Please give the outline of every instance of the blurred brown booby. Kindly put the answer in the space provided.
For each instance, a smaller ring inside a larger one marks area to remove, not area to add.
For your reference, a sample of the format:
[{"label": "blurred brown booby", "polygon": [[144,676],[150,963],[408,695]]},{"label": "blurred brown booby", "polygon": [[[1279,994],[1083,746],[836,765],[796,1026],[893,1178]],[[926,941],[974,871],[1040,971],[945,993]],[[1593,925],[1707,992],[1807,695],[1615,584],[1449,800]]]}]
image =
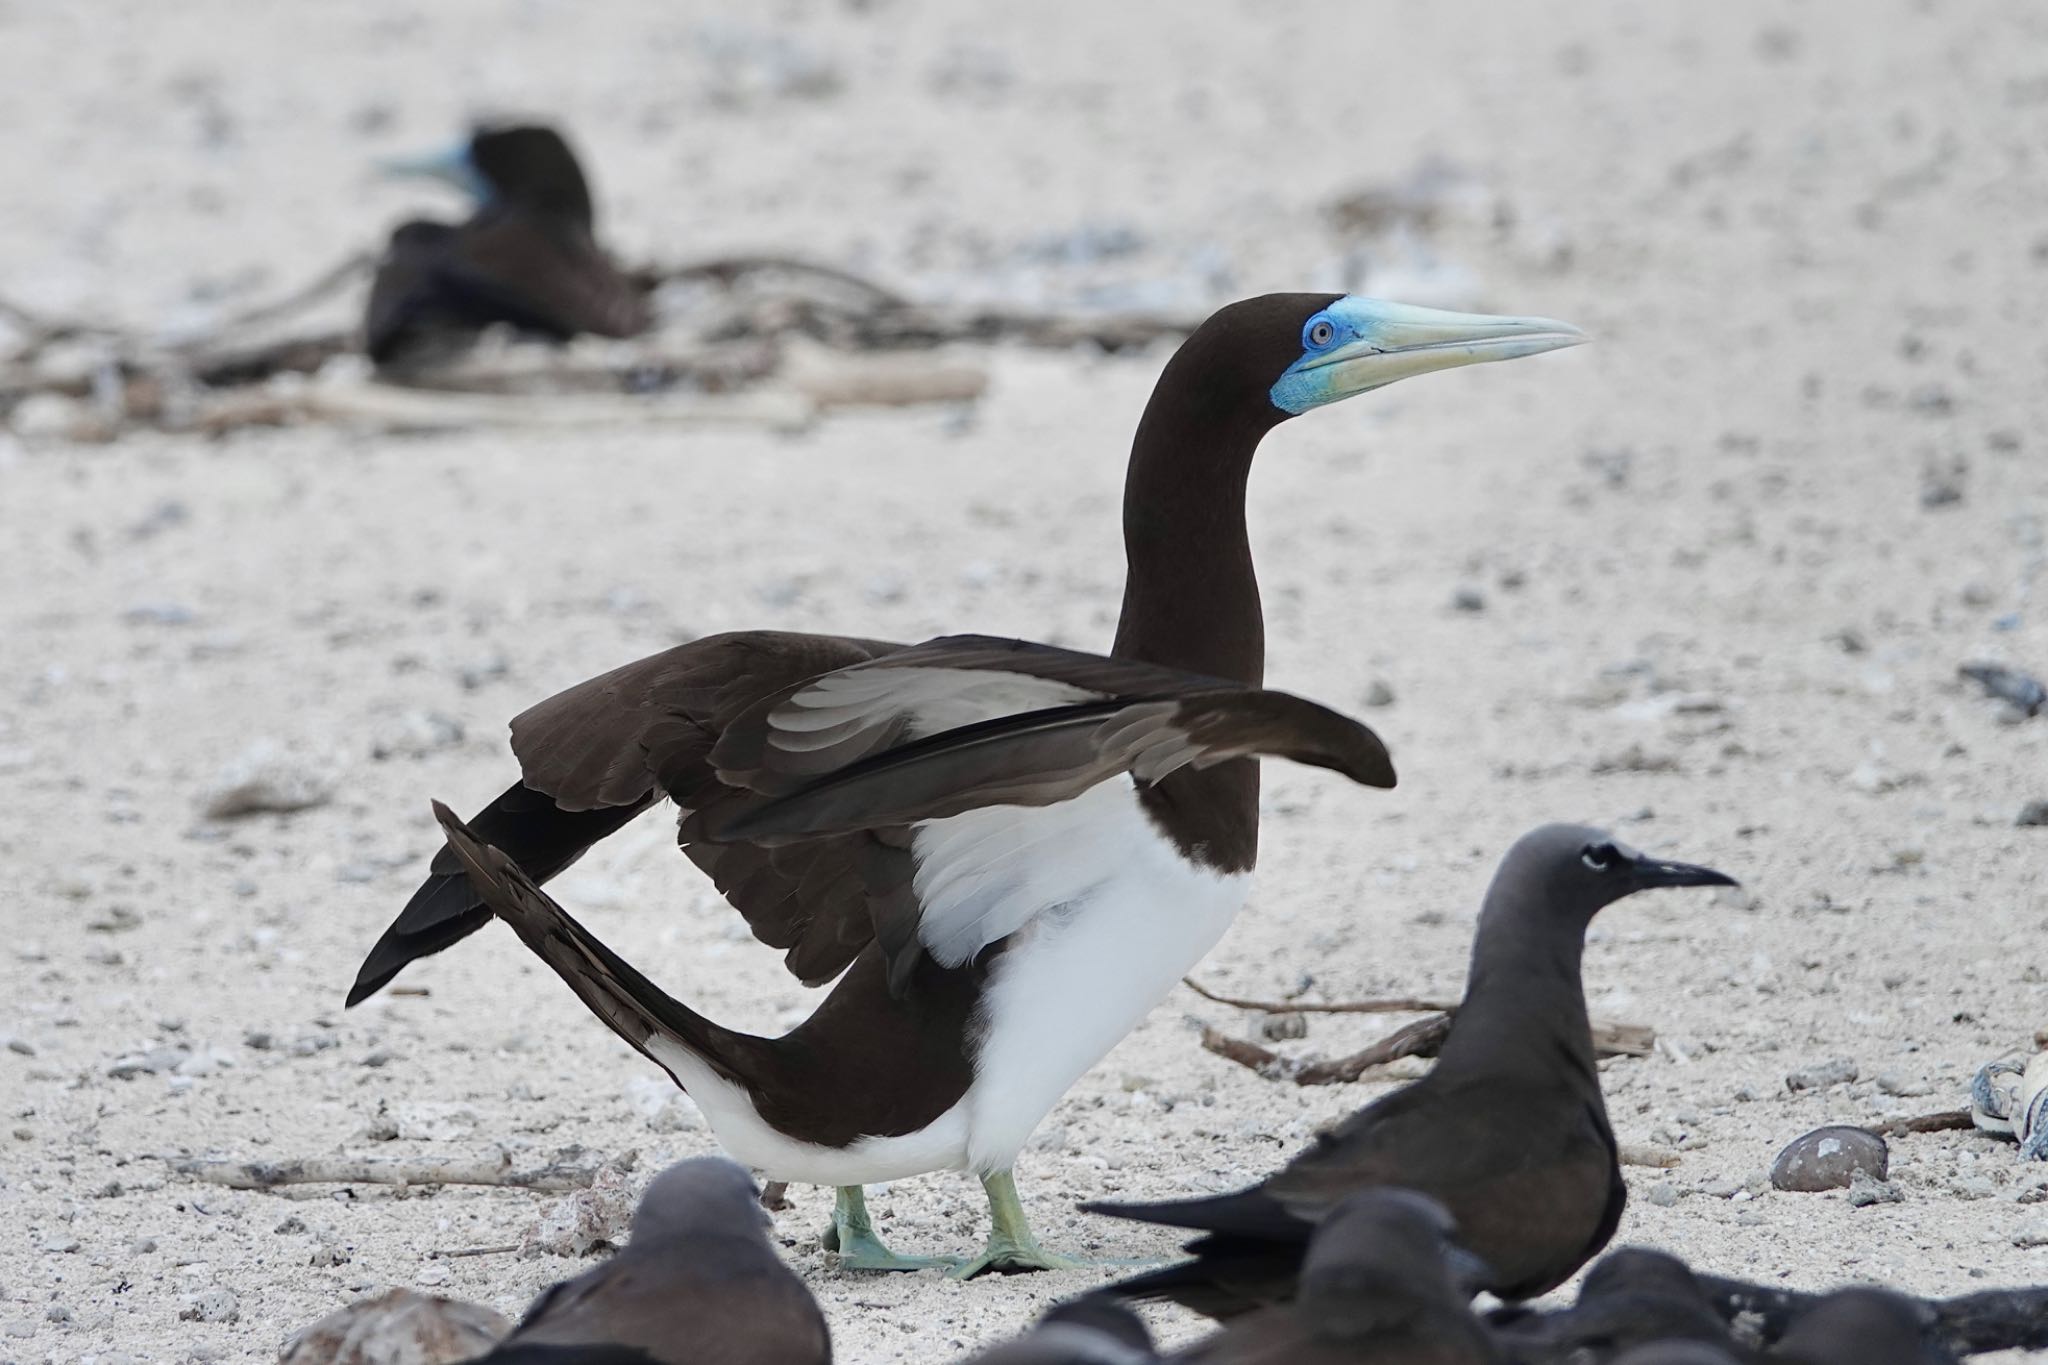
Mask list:
[{"label": "blurred brown booby", "polygon": [[420,219],[395,228],[374,278],[364,320],[365,349],[379,367],[419,365],[447,358],[467,347],[481,330],[496,323],[560,342],[581,333],[623,338],[644,331],[650,319],[645,287],[616,268],[596,242],[592,198],[580,165],[560,133],[544,125],[481,126],[464,144],[442,155],[387,161],[388,173],[433,177],[454,186],[473,198],[476,210],[459,226]]}]

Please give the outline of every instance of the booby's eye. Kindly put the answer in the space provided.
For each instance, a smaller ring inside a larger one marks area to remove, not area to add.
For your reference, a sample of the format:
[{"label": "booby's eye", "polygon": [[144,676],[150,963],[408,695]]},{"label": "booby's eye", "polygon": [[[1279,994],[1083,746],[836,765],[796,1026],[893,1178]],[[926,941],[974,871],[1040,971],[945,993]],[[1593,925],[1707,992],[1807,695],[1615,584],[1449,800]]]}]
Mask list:
[{"label": "booby's eye", "polygon": [[1304,332],[1304,344],[1309,349],[1321,349],[1328,346],[1335,339],[1336,331],[1333,323],[1326,318],[1317,318],[1310,321]]},{"label": "booby's eye", "polygon": [[1586,867],[1597,872],[1605,872],[1612,867],[1616,859],[1616,851],[1611,844],[1589,845],[1582,850],[1582,861]]}]

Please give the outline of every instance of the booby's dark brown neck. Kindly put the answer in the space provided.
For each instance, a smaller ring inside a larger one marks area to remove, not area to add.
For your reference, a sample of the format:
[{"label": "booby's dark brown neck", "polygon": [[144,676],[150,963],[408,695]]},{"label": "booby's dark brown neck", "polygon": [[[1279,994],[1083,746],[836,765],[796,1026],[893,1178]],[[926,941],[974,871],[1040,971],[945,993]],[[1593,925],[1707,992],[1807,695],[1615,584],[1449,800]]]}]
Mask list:
[{"label": "booby's dark brown neck", "polygon": [[1249,470],[1260,440],[1282,416],[1258,395],[1255,403],[1203,380],[1199,356],[1189,356],[1199,337],[1170,361],[1139,424],[1128,468],[1123,509],[1127,578],[1113,654],[1253,685],[1263,682],[1264,640],[1262,608],[1247,534],[1245,501]]},{"label": "booby's dark brown neck", "polygon": [[[1124,514],[1127,578],[1113,654],[1258,686],[1264,679],[1264,637],[1262,609],[1246,527],[1245,497],[1250,467],[1261,438],[1284,417],[1244,378],[1232,378],[1245,367],[1233,329],[1210,324],[1184,344],[1164,370],[1136,432],[1126,479]],[[1141,801],[1160,830],[1193,862],[1226,873],[1250,871],[1257,858],[1259,772],[1255,761],[1237,760],[1204,770],[1185,770],[1141,789]]]}]

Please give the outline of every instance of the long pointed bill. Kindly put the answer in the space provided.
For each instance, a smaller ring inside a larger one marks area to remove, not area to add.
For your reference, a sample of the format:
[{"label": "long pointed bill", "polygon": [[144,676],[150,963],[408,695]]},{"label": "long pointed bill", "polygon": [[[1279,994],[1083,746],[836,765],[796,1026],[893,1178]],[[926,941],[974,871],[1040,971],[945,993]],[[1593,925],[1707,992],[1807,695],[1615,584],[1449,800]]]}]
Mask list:
[{"label": "long pointed bill", "polygon": [[1636,864],[1636,879],[1643,887],[1738,886],[1736,879],[1715,869],[1685,863],[1643,858]]},{"label": "long pointed bill", "polygon": [[380,172],[392,177],[433,179],[451,186],[481,202],[491,198],[491,191],[471,157],[469,145],[465,142],[435,153],[378,158],[376,165]]},{"label": "long pointed bill", "polygon": [[1514,359],[1583,344],[1591,338],[1578,328],[1555,319],[1455,313],[1349,295],[1330,306],[1324,313],[1339,330],[1329,349],[1302,355],[1271,389],[1271,400],[1283,410],[1296,414],[1416,375],[1478,363]]}]

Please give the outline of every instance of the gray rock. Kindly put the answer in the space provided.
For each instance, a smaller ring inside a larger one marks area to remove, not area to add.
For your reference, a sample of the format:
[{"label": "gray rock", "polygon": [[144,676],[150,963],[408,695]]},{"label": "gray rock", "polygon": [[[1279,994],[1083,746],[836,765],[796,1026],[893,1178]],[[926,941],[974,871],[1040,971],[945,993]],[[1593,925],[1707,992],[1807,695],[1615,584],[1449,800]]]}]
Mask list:
[{"label": "gray rock", "polygon": [[2021,1248],[2034,1248],[2048,1245],[2048,1222],[2036,1218],[2017,1227],[2010,1235],[2011,1244]]},{"label": "gray rock", "polygon": [[1878,1089],[1888,1095],[1896,1097],[1923,1097],[1933,1093],[1933,1086],[1927,1081],[1920,1079],[1906,1079],[1891,1073],[1878,1075],[1876,1082]]},{"label": "gray rock", "polygon": [[1896,1185],[1882,1179],[1874,1178],[1862,1171],[1856,1171],[1852,1177],[1848,1192],[1848,1201],[1852,1207],[1866,1207],[1881,1203],[1895,1203],[1903,1201],[1903,1194]]},{"label": "gray rock", "polygon": [[213,1287],[191,1295],[179,1316],[181,1320],[211,1323],[232,1323],[239,1319],[239,1301],[232,1292],[220,1287]]},{"label": "gray rock", "polygon": [[1454,591],[1451,604],[1455,610],[1468,613],[1478,613],[1486,611],[1486,603],[1484,595],[1479,589],[1468,586],[1461,586]]},{"label": "gray rock", "polygon": [[1671,1207],[1678,1203],[1680,1195],[1677,1189],[1667,1182],[1659,1182],[1648,1190],[1645,1196],[1650,1203],[1658,1207]]},{"label": "gray rock", "polygon": [[222,769],[213,785],[200,794],[201,813],[208,819],[230,819],[260,813],[292,813],[322,806],[332,799],[335,785],[326,774],[312,770],[303,760],[293,758],[272,741],[258,741]]},{"label": "gray rock", "polygon": [[1375,679],[1369,683],[1363,697],[1363,705],[1372,708],[1381,708],[1392,705],[1396,699],[1395,693],[1389,684],[1382,680]]},{"label": "gray rock", "polygon": [[55,1234],[44,1239],[40,1249],[46,1254],[62,1254],[75,1253],[80,1247],[79,1238],[66,1234]]},{"label": "gray rock", "polygon": [[1280,1041],[1302,1039],[1308,1035],[1308,1020],[1304,1012],[1290,1011],[1283,1013],[1264,1015],[1260,1021],[1260,1034],[1269,1041]]},{"label": "gray rock", "polygon": [[1773,1163],[1770,1179],[1776,1189],[1793,1192],[1810,1192],[1851,1187],[1858,1175],[1881,1180],[1888,1174],[1889,1152],[1884,1139],[1864,1129],[1848,1126],[1835,1125],[1818,1128],[1795,1139],[1782,1150]]},{"label": "gray rock", "polygon": [[1858,1066],[1847,1058],[1833,1058],[1789,1073],[1786,1077],[1786,1087],[1793,1092],[1822,1089],[1856,1080],[1859,1074]]},{"label": "gray rock", "polygon": [[2048,827],[2048,800],[2033,800],[2024,805],[2016,818],[2015,823],[2017,827]]}]

